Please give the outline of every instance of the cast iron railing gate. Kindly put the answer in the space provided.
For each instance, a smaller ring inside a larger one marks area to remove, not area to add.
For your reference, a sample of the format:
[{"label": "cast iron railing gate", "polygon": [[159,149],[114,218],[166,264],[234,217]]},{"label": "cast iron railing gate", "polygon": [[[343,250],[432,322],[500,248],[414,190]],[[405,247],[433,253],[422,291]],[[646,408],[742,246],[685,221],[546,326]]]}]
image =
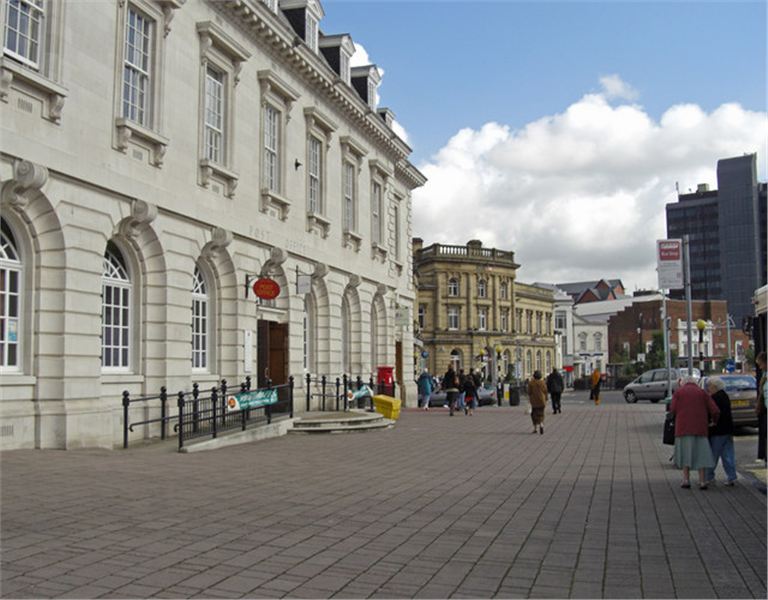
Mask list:
[{"label": "cast iron railing gate", "polygon": [[318,409],[322,411],[331,410],[347,412],[350,408],[367,408],[371,411],[375,410],[372,396],[364,399],[358,399],[353,405],[350,401],[348,393],[359,391],[365,384],[376,394],[384,394],[395,397],[396,383],[386,384],[375,384],[372,375],[366,383],[359,375],[354,379],[345,374],[341,378],[337,377],[333,380],[324,375],[320,377],[313,377],[309,373],[305,377],[306,411],[310,412],[313,398],[319,399]]}]

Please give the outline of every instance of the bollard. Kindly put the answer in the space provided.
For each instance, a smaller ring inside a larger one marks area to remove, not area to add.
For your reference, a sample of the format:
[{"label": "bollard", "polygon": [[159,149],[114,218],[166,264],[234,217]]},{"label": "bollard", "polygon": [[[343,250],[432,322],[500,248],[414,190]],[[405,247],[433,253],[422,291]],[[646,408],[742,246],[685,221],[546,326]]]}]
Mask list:
[{"label": "bollard", "polygon": [[217,388],[214,386],[211,391],[211,399],[212,415],[211,419],[212,427],[212,437],[215,438],[217,437],[217,407],[218,401]]},{"label": "bollard", "polygon": [[184,422],[184,391],[179,391],[177,396],[178,418],[178,447],[180,451],[183,446]]},{"label": "bollard", "polygon": [[290,418],[294,418],[294,378],[291,374],[289,377],[289,391],[290,413]]},{"label": "bollard", "polygon": [[128,447],[128,416],[130,400],[130,395],[128,390],[124,390],[122,394],[123,416],[123,447],[124,449]]},{"label": "bollard", "polygon": [[167,436],[167,390],[165,386],[161,386],[160,401],[161,399],[161,439],[165,440]]}]

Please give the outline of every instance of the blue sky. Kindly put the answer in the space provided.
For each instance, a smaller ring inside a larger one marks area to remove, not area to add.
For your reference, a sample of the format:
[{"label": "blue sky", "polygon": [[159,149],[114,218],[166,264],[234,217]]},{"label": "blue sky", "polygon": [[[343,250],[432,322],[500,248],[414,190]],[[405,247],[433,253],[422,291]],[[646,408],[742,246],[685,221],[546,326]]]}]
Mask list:
[{"label": "blue sky", "polygon": [[665,204],[677,201],[676,184],[684,191],[706,182],[715,190],[717,159],[756,152],[760,180],[768,178],[766,2],[639,2],[399,1],[325,0],[324,33],[348,33],[384,71],[379,104],[393,110],[413,150],[412,161],[428,178],[427,184],[413,193],[413,234],[430,243],[464,244],[470,239],[480,239],[484,245],[514,251],[521,281],[563,282],[620,277],[628,290],[656,288],[655,240],[666,238]]},{"label": "blue sky", "polygon": [[346,32],[364,46],[371,60],[384,69],[380,103],[392,109],[408,132],[416,163],[429,158],[461,127],[478,127],[490,120],[518,127],[539,117],[558,112],[584,94],[599,89],[598,78],[616,72],[639,92],[638,102],[655,118],[676,102],[694,102],[708,111],[725,102],[735,101],[752,110],[766,109],[766,2],[632,2],[404,1],[326,0],[323,31]]}]

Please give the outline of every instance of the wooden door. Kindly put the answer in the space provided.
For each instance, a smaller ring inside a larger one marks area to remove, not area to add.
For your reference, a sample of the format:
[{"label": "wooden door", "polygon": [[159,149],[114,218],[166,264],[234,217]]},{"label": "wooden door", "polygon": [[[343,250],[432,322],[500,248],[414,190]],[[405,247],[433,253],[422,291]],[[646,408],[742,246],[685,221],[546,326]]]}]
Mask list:
[{"label": "wooden door", "polygon": [[258,387],[265,387],[269,378],[274,386],[288,382],[288,325],[263,320],[259,320],[257,333],[258,371]]}]

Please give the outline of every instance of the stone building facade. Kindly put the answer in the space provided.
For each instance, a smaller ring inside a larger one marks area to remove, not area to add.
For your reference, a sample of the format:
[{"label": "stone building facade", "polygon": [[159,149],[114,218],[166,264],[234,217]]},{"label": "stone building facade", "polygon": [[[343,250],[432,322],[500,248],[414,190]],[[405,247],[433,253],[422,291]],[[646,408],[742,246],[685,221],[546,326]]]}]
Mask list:
[{"label": "stone building facade", "polygon": [[[193,381],[208,387],[222,378],[237,382],[247,376],[279,383],[294,375],[300,387],[303,374],[370,375],[380,365],[396,366],[406,397],[414,395],[412,377],[403,377],[403,348],[413,348],[411,318],[415,294],[411,274],[411,191],[426,181],[408,160],[410,149],[392,130],[392,112],[376,107],[377,68],[349,68],[353,44],[349,35],[324,35],[320,28],[324,10],[317,0],[123,0],[97,2],[1,1],[4,43],[0,66],[0,180],[2,184],[2,353],[0,390],[1,448],[112,447],[120,438],[120,400],[123,389],[134,395],[189,389]],[[258,301],[248,286],[259,276],[271,277],[282,289],[274,301]]]},{"label": "stone building facade", "polygon": [[420,362],[434,373],[442,374],[450,363],[465,369],[478,368],[491,378],[495,362],[501,377],[511,374],[523,379],[530,377],[535,369],[550,370],[555,366],[555,343],[553,321],[554,296],[551,289],[517,282],[516,277],[517,265],[513,252],[483,247],[480,241],[473,240],[462,246],[435,244],[424,248],[420,238],[414,240],[414,270],[418,291],[416,328],[427,357]]}]

